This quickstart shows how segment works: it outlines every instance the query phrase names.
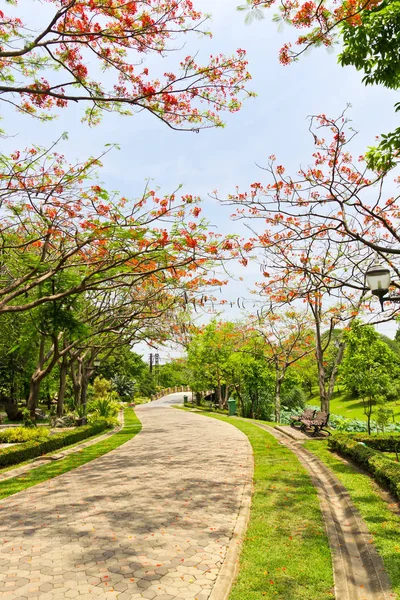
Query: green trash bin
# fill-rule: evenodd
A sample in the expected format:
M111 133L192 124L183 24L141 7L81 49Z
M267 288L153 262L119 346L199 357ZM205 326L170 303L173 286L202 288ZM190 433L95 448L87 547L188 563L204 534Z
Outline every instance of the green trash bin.
M233 416L236 415L236 400L232 398L229 398L228 403L229 416Z
M187 404L188 402L188 397L189 396L185 395L183 397L184 404Z

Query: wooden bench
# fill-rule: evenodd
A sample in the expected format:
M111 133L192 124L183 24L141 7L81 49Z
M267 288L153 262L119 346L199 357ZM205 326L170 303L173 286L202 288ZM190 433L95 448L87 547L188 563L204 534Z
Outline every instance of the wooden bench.
M301 428L304 432L307 429L313 429L312 435L315 436L318 432L324 431L329 435L331 435L329 431L325 429L328 424L330 413L322 411L317 411L312 419L301 419Z
M302 414L298 416L292 415L290 417L290 425L291 427L295 427L296 423L301 423L302 419L309 421L313 419L316 411L313 409L305 409Z

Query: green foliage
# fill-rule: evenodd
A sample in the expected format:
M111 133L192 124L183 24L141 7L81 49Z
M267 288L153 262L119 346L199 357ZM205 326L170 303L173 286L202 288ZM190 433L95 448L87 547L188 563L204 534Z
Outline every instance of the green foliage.
M355 321L345 335L346 343L346 349L340 372L342 381L349 391L356 391L363 401L365 413L367 417L369 426L373 408L377 403L381 406L391 393L393 388L392 381L400 378L400 363L399 356L393 352L385 342L380 339L379 335L372 326L364 325L360 321Z
M135 390L135 381L134 381L125 375L121 375L117 374L117 375L111 379L113 389L117 392L121 400L125 401L129 401L133 398Z
M92 400L88 403L87 410L88 413L94 413L100 417L113 417L119 412L119 406L116 401L118 397L117 392L113 390L113 385L111 381L101 377L96 377L93 383L91 392L92 396Z
M397 434L393 433L387 434L378 434L370 436L358 433L350 436L351 439L357 442L363 443L367 446L373 449L378 450L381 452L394 452L398 449L400 449L400 433Z
M190 387L195 391L204 391L216 388L227 382L227 377L229 370L228 362L235 348L234 338L235 324L228 322L218 322L214 320L206 326L202 332L193 337L188 349L188 365L190 372Z
M286 408L294 409L298 408L303 409L306 403L306 396L304 391L299 385L295 385L286 390L288 391L284 390L282 396L282 405L288 407Z
M399 0L385 0L374 6L369 6L367 10L361 12L362 26L355 26L346 20L342 21L343 50L339 57L339 61L343 66L351 65L364 72L363 82L367 84L381 84L388 88L395 89L400 88L400 4Z
M106 422L103 420L87 426L81 427L73 431L56 434L46 439L27 442L22 446L13 447L2 451L0 455L0 467L4 467L20 463L25 461L59 449L65 446L70 445L97 434L107 429Z
M112 382L100 376L95 378L92 387L92 396L94 400L101 399L108 396L112 393Z
M101 366L96 370L101 376L109 380L113 380L117 377L125 377L135 382L135 391L144 396L150 396L155 393L155 381L153 377L149 372L148 364L144 362L141 356L133 352L126 346L118 349L111 355L101 359Z
M361 12L361 23L354 26L352 22L342 20L343 50L339 57L339 61L343 66L351 65L364 73L363 82L367 84L380 84L388 88L396 90L400 88L400 4L399 0L386 0ZM369 148L366 156L369 167L383 172L393 168L398 160L397 156L400 149L400 128L396 128L393 132L381 135L381 140L378 146ZM399 110L398 103L395 110Z
M32 419L30 415L30 411L26 408L25 407L22 411L23 419L23 423L26 428L32 428L36 427L36 424Z
M385 456L380 452L371 448L364 443L339 433L328 440L328 447L332 450L351 459L370 473L376 481L391 491L397 499L400 499L400 464L396 463Z
M179 386L187 386L189 379L189 372L186 360L182 359L176 359L159 366L157 376L158 385L164 388Z
M21 443L36 440L48 438L50 434L49 429L42 427L33 428L19 427L11 427L9 428L0 430L0 443Z
M113 399L109 397L103 398L98 398L90 403L88 407L88 411L96 414L97 416L106 418L113 417L118 414L119 409L119 405Z
M100 416L96 413L88 416L88 423L91 424L104 424L105 428L113 428L118 427L120 423L119 423L118 419L111 416L106 417L102 416Z
M141 396L138 396L134 398L134 402L136 405L145 404L149 402L150 400L150 398Z

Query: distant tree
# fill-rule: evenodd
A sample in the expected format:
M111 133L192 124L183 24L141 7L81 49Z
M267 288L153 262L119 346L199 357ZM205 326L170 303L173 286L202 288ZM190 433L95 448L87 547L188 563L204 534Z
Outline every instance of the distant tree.
M177 358L159 366L157 376L158 385L164 388L179 386L187 386L189 379L189 373L186 360L182 358Z
M400 380L400 358L381 340L379 335L372 326L362 324L360 321L354 321L349 329L345 332L346 348L345 355L340 369L342 382L350 390L355 388L362 399L368 426L368 433L371 433L371 417L374 409L377 405L381 405L387 400L393 380Z
M231 390L233 386L233 382L230 377L229 359L237 346L237 341L242 336L233 322L218 322L214 320L206 326L199 333L193 336L187 351L189 369L191 373L190 385L194 391L206 391L212 389L216 390L216 395L220 409L225 407Z

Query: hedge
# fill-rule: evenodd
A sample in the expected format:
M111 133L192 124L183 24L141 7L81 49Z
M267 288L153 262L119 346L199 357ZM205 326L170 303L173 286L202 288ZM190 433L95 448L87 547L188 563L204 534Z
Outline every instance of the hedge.
M362 442L355 439L355 436L342 435L338 434L329 438L328 443L330 449L337 452L342 455L350 458L373 476L375 480L391 491L397 499L400 499L400 463L397 463L388 458L381 452L373 449Z
M69 432L63 432L42 440L26 442L21 446L14 447L0 451L0 467L4 467L14 465L37 457L73 444L102 432L110 426L106 419L100 420L99 420L90 425L80 427Z
M39 427L29 428L20 426L22 427L11 427L4 429L0 430L0 443L22 443L42 439L48 438L50 435L50 430L46 427Z
M400 451L400 434L396 434L392 433L372 435L371 436L364 433L357 433L355 434L350 434L349 437L354 440L358 442L365 443L369 447L373 449L378 450L382 452L395 452L396 448Z

